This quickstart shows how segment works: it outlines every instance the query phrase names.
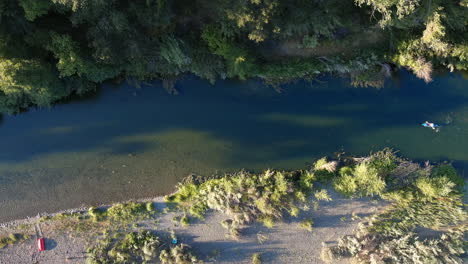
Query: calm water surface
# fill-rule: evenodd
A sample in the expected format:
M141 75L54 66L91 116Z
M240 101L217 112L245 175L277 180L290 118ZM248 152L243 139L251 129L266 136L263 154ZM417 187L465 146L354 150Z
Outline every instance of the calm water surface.
M3 116L0 126L0 221L85 205L94 205L133 198L143 198L171 192L176 182L190 173L205 175L238 169L259 170L266 168L303 168L316 158L342 151L355 155L363 155L387 146L400 150L401 155L420 160L452 160L464 174L468 161L468 81L460 75L452 74L438 77L428 85L403 71L398 78L380 90L349 87L344 79L326 79L313 83L300 82L284 87L284 93L279 94L257 81L238 82L234 81L220 81L214 86L192 77L179 81L176 86L181 93L177 96L168 95L159 84L138 88L127 85L114 86L106 85L92 98L57 105L50 109L33 110L16 116ZM426 119L444 125L439 133L420 126Z

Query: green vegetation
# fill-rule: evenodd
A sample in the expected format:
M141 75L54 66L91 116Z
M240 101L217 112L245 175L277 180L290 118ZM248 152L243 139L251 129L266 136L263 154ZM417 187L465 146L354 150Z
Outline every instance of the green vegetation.
M145 230L143 231L135 232L131 232L113 239L106 237L103 238L93 246L87 249L87 264L124 263L145 263L148 261L153 261L158 257L162 263L173 264L181 264L196 263L198 262L197 258L188 251L189 245L181 244L167 248L157 235ZM165 243L169 244L169 240Z
M445 164L434 167L428 166L422 168L418 164L396 158L386 159L391 156L389 152L375 154L360 160L354 169L346 169L347 173L342 173L334 180L334 186L339 191L349 195L359 194L358 196L366 195L373 196L377 195L393 203L387 209L366 219L360 225L357 234L341 238L335 246L325 247L322 253L323 260L330 262L337 258L344 257L352 257L360 263L373 263L377 260L383 263L462 263L461 255L465 253L463 238L468 230L466 224L468 216L463 207L461 188L463 180L450 165ZM361 171L356 174L356 167Z
M299 223L299 226L303 229L308 230L306 231L312 232L313 228L313 220L311 219L307 219L302 221Z
M240 1L217 0L213 1L155 0L142 1L110 0L80 2L76 0L4 0L0 7L0 113L15 113L32 106L47 106L69 96L93 91L102 82L108 80L122 80L137 81L155 79L164 80L166 88L170 91L176 77L186 73L192 73L211 82L226 77L244 79L257 77L274 86L300 78L313 78L321 73L335 73L348 75L355 86L382 86L384 78L390 74L390 64L407 67L419 77L429 82L434 68L447 68L451 70L468 70L468 52L466 23L468 16L466 0L445 1L441 0L397 0L391 1L369 0L343 1L258 0Z
M350 256L357 259L359 263L372 263L372 259L379 259L386 263L462 263L460 256L465 253L465 247L463 243L463 236L468 231L466 227L467 214L462 208L459 198L454 197L448 200L414 201L409 205L404 206L394 205L384 212L371 217L361 224L359 229L355 235L345 236L338 241L338 245L324 249L323 258L330 260L344 256Z
M258 253L256 253L252 255L252 264L261 264L262 262L261 255Z
M376 194L380 194L385 188L385 182L383 178L379 175L377 171L370 163L366 162L362 162L357 165L352 169L342 168L340 171L340 176L336 178L333 183L335 189L340 192L346 195L350 196L354 195L363 196L372 196Z
M154 204L150 202L146 203L130 202L126 203L117 203L107 208L100 208L90 207L87 211L81 212L69 212L61 213L50 216L45 216L40 219L41 222L52 221L56 222L56 228L65 231L63 232L81 233L93 230L97 233L103 230L107 230L104 232L112 232L116 230L124 230L135 225L137 221L152 218L155 214ZM94 234L91 238L90 239L94 238Z
M233 175L226 175L220 178L209 179L200 184L188 183L179 185L176 193L166 197L166 202L176 203L195 217L203 218L205 211L209 209L220 211L224 213L230 218L222 222L223 226L228 229L233 237L238 237L241 225L255 220L270 228L286 213L296 217L300 211L298 204L307 202L307 195L312 193L312 183L314 179L314 173L309 171L290 171L292 172L268 170L261 174L251 174L243 171ZM330 198L324 189L315 194L316 200L329 200Z
M187 250L191 247L185 244L179 244L169 249L165 249L161 251L159 258L163 264L180 264L197 263L199 262L196 256L195 256Z
M88 255L87 260L87 264L121 263L132 263L151 260L156 257L160 244L159 238L147 231L143 231L141 232L133 232L126 234L123 238L114 240L115 239L106 238L102 239L97 245L92 247L87 250Z
M180 219L180 223L182 226L186 226L190 225L190 220L188 216L186 215L185 215Z
M118 203L113 205L104 212L103 215L112 221L133 221L139 218L149 217L155 212L153 206L147 204L141 203L130 202L125 204Z
M0 250L8 245L13 245L21 242L28 239L29 237L28 235L13 233L12 233L7 236L3 237L0 237Z
M392 171L397 167L396 163L400 161L391 150L387 149L372 154L366 158L356 159L355 164L349 164L352 166L345 166L340 168L338 177L333 179L333 185L336 191L348 196L359 196L357 197L380 195L386 190L388 178L389 178Z

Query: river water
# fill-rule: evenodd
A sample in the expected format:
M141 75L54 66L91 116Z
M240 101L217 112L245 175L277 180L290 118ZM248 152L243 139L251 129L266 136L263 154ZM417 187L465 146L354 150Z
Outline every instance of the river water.
M429 85L406 72L402 72L382 89L349 87L346 80L335 78L324 78L313 83L299 82L285 86L281 95L258 81L219 81L214 85L190 76L177 82L176 87L181 93L176 96L167 94L160 83L138 87L124 84L118 86L106 84L92 97L56 105L49 109L36 109L14 116L3 116L0 126L0 221L35 215L40 212L50 212L73 207L94 205L133 198L143 198L172 192L178 180L191 173L205 175L244 168L253 171L268 168L303 168L316 158L342 151L355 155L362 155L388 146L399 150L401 155L422 161L429 159L434 161L451 160L463 174L468 162L468 81L459 74L440 75ZM427 120L444 125L438 133L419 124Z

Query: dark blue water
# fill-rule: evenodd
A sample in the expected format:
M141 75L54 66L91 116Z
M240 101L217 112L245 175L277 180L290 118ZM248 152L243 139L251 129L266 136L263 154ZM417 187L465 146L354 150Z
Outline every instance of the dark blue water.
M388 146L400 151L401 155L418 160L451 160L463 172L468 159L468 81L458 74L449 74L435 78L429 85L402 71L394 80L388 82L383 90L350 87L345 79L325 78L315 82L299 82L285 86L281 95L257 81L220 81L214 86L193 77L186 77L175 85L181 94L174 96L167 94L160 83L135 87L125 84L118 86L106 85L94 96L57 105L49 109L37 109L15 116L3 116L0 127L0 221L83 205L92 205L120 200L153 196L170 192L177 181L190 173L208 175L213 173L240 169L257 170L268 168L303 168L317 158L343 151L353 155L362 155ZM439 133L419 125L426 120L438 123L443 126Z

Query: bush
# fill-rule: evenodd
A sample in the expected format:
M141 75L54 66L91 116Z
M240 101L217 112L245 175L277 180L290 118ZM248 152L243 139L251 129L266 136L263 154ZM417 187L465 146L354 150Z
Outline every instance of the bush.
M163 264L181 264L198 263L198 260L196 256L192 255L192 253L187 249L191 248L188 245L184 244L179 244L167 250L162 250L160 254L159 258L162 263Z
M405 204L409 203L415 199L415 197L414 192L409 188L405 188L407 189L396 190L389 192L387 192L381 195L383 199L396 202L398 204Z
M214 25L209 25L204 28L202 32L201 37L206 43L212 53L224 58L226 62L227 73L228 77L237 77L243 80L253 76L256 70L256 66L254 63L254 58L246 48L238 44L237 45L229 38L223 34L220 28Z
M401 204L397 203L382 213L375 215L360 223L356 234L343 237L338 241L338 245L324 248L322 257L330 262L342 256L353 257L357 263L373 263L377 260L386 263L463 263L461 257L465 253L463 236L466 231L464 224L467 218L467 213L463 209L460 194L453 197L447 197L443 199L421 200L415 199L409 203ZM424 236L430 237L426 239L419 238Z
M262 222L268 227L272 227L275 221L282 217L284 212L288 212L293 216L298 215L299 210L295 203L306 201L306 195L311 192L314 176L310 172L304 171L297 171L287 172L268 170L261 174L251 174L242 172L216 179L211 179L197 185L190 183L183 185L179 185L178 191L165 199L168 201L176 202L193 216L199 217L203 217L204 212L209 209L221 211L234 218L233 222L236 227L245 223L255 220Z
M190 219L186 216L188 215L183 214L185 215L180 219L180 223L182 226L186 226L190 225Z
M102 221L106 215L105 211L98 208L92 207L91 206L88 210L88 214L94 222L95 221Z
M148 231L143 231L139 232L133 232L126 234L124 238L112 244L112 239L106 238L96 245L88 249L87 263L92 264L98 264L113 263L117 264L132 263L147 261L155 258L160 245L159 238Z
M340 176L334 180L333 185L336 190L344 195L351 196L355 194L359 196L370 196L377 195L381 194L384 190L386 185L384 180L380 177L377 170L368 162L360 162L353 170L341 168L340 172Z
M381 260L381 263L389 263L393 264L402 263L434 263L441 264L452 263L454 264L463 262L460 256L465 252L463 248L463 232L447 232L437 238L431 239L421 239L414 233L408 233L402 236L394 237L383 237L379 235L358 237L350 236L342 238L337 247L329 250L328 257L334 259L344 256L353 256L357 261L357 263L373 263L377 259Z
M400 159L396 156L394 151L388 148L385 148L384 150L373 153L370 157L370 166L377 170L378 173L384 176L385 176L392 172L397 166L397 162Z
M313 220L311 219L307 219L302 221L299 223L299 226L303 229L308 230L306 231L312 232L313 228Z
M372 218L372 225L368 228L370 232L393 236L403 235L408 232L415 230L416 227L421 227L435 229L442 227L446 227L458 224L466 219L467 215L461 206L462 204L459 197L451 199L449 198L443 200L435 199L430 201L416 200L410 203L402 205L396 204L386 211Z
M8 245L13 245L13 244L21 242L29 238L29 236L27 235L12 233L5 237L0 237L0 250Z
M430 198L443 197L449 195L452 191L455 186L456 185L446 177L442 177L432 178L423 176L417 179L415 184L421 194L426 198Z
M456 185L459 189L463 189L465 182L463 178L457 172L453 166L447 164L443 164L443 165L436 166L431 172L431 176L437 178L441 177L445 177L449 179L452 182L456 184Z
M316 161L313 167L315 177L320 181L325 182L323 181L327 181L335 176L335 174L338 164L338 162L334 161L329 162L326 157L325 157Z
M147 217L151 214L147 210L147 205L143 203L130 202L125 204L119 203L113 205L107 210L106 215L110 219L118 221L128 221L143 217Z
M261 256L259 253L256 253L252 255L252 264L260 264L262 263Z
M275 225L275 219L273 217L269 216L261 216L263 217L259 217L258 220L260 222L266 227L269 228L273 228Z
M334 189L342 194L347 196L351 196L356 193L356 192L358 188L357 184L353 176L348 174L344 174L334 180L333 185Z

